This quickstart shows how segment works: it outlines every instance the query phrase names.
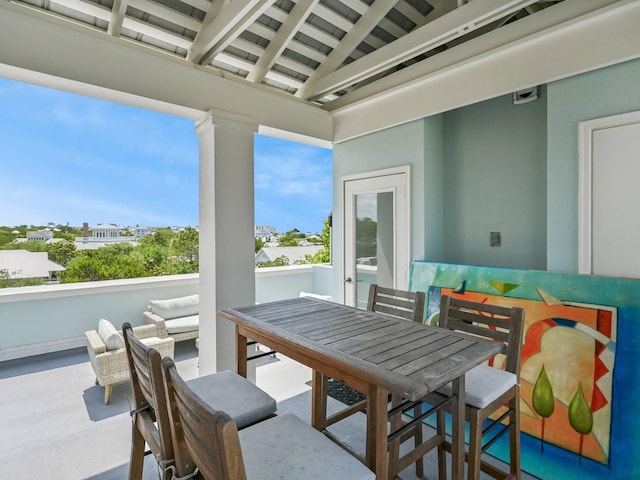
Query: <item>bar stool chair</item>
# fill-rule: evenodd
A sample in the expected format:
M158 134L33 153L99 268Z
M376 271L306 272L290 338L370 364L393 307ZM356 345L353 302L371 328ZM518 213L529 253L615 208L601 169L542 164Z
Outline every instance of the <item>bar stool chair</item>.
M142 480L145 441L160 467L162 480L171 480L173 473L174 451L161 368L161 354L156 350L148 346L136 337L130 324L126 322L122 328L129 365L134 404L131 414L132 418L132 441L129 471L129 480ZM238 428L243 428L274 415L276 410L276 402L273 398L246 379L230 371L225 371L188 380L190 388L198 394L204 402L220 408L225 408Z
M476 367L466 374L465 383L465 416L470 425L470 437L468 451L465 456L468 464L468 479L478 480L481 470L495 478L520 479L520 400L519 373L524 316L524 309L517 307L504 307L468 301L443 295L440 306L439 326L445 328L484 337L504 344L501 353L502 358L494 357L492 366L484 364ZM482 460L480 455L508 431L510 435L510 451L509 472L504 472ZM445 440L438 448L439 480L446 480L446 466L445 449L450 452L451 444ZM451 384L446 386L423 399L426 403L433 404L441 401L451 395ZM437 431L445 439L445 411L439 411L437 418ZM502 359L502 368L497 364ZM485 421L490 424L483 428Z
M269 479L294 480L319 480L343 478L353 480L373 480L376 476L358 460L315 429L292 414L288 414L271 418L238 432L237 426L225 412L216 410L202 400L179 375L171 358L165 357L162 361L165 393L169 408L172 436L175 447L175 480L190 478L195 475L206 480L250 480Z
M414 292L384 287L371 283L369 290L367 306L367 310L410 321L423 323L425 300L425 292ZM343 410L333 417L335 423L355 413L366 410L367 398ZM406 409L401 405L402 399L390 399L391 405L389 412L389 419L393 422L392 418L413 409L414 418L418 411L414 408ZM396 475L399 465L399 445L390 448L390 476ZM422 431L415 428L410 435L403 436L399 443L403 443L410 437L415 437L416 447L422 443ZM336 380L331 380L348 395L355 396L360 392ZM417 476L422 477L424 473L423 458L419 457L415 461ZM326 402L327 389L325 385L325 404ZM400 423L396 420L395 425Z

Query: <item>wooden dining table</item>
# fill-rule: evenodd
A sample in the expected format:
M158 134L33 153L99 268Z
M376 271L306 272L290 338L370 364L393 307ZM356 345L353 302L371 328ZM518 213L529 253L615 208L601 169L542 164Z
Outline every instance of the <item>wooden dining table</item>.
M377 480L389 479L389 453L391 443L398 449L398 441L388 433L389 398L415 401L449 383L453 384L452 419L452 478L461 480L464 470L464 378L467 371L489 359L499 352L500 344L465 334L417 323L310 297L303 297L223 310L217 313L236 324L238 374L247 375L247 338L252 339L312 369L312 426L323 432L329 422L326 415L326 378L331 377L367 395L366 411L367 425L364 463L375 472Z

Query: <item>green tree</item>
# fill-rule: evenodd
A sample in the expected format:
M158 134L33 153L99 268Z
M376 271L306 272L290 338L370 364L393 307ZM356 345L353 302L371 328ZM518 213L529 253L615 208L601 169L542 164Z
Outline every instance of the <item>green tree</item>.
M329 263L331 260L331 231L329 226L329 222L328 218L323 221L323 227L321 235L323 246L312 258L311 263Z
M541 370L533 388L532 395L532 404L535 411L541 418L541 450L543 452L545 428L545 419L549 417L553 414L555 407L555 399L552 385L546 372L544 364L543 363Z
M264 246L266 242L266 241L256 237L255 240L255 253L257 254Z
M364 218L358 218L356 224L356 258L367 257L377 257L377 222L368 217Z
M52 261L57 263L65 267L71 259L75 257L78 253L77 249L74 243L63 241L65 242L59 242L47 245L48 258Z
M278 238L278 246L298 246L301 239L306 238L305 234L299 232L299 231L295 229L286 232Z
M141 256L137 254L133 245L126 243L118 243L95 250L85 251L68 262L65 271L61 272L60 277L61 283L67 283L144 277L151 275Z
M174 255L187 261L192 264L198 263L199 257L199 232L190 226L175 235L171 243L171 249Z
M264 262L259 262L257 265L258 268L272 267L287 266L289 265L289 258L283 255L277 258L272 261Z
M166 228L156 230L153 234L143 236L140 240L141 245L149 245L149 244L167 248L169 247L174 236L174 234L170 229Z

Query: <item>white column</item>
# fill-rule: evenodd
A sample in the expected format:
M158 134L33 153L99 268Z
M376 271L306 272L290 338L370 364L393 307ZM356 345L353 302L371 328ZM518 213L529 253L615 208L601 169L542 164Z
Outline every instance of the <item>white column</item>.
M199 138L200 153L199 178L200 261L199 268L200 318L199 363L200 375L225 370L235 370L235 355L234 324L215 315L221 309L255 303L254 210L254 135L257 131L257 123L249 118L213 110L195 126L195 130Z

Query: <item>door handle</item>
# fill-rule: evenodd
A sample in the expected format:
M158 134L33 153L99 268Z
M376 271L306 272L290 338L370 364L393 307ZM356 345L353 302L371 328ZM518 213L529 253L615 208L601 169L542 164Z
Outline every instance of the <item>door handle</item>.
M345 280L345 283L350 284L354 283L353 282L352 278L351 277L347 277Z

